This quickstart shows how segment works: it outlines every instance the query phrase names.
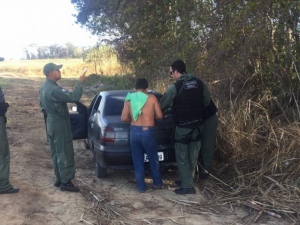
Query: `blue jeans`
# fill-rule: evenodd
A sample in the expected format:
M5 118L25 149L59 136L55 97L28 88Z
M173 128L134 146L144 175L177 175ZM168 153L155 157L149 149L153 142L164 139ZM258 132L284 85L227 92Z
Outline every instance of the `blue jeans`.
M146 189L145 179L144 162L144 153L146 153L148 157L149 161L150 169L153 181L153 185L158 186L164 185L163 184L159 169L159 163L156 146L156 141L154 133L154 127L132 126L130 128L130 141L133 164L134 164L135 177L139 193L140 192L144 192Z

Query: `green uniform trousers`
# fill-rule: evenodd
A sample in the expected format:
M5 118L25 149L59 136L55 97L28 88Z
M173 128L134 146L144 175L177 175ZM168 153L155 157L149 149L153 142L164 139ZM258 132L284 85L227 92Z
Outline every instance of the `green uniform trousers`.
M192 188L194 187L193 182L194 175L200 149L201 145L201 141L200 140L196 141L190 141L189 143L185 144L180 142L180 139L181 140L187 136L192 130L193 129L188 128L184 128L176 126L175 131L175 152L177 165L179 176L181 180L181 188ZM194 129L194 130L191 135L191 138L194 139L198 136L199 132L203 129Z
M216 114L204 121L203 128L203 129L201 137L201 147L198 159L198 163L199 162L201 167L199 169L200 174L204 174L207 173L203 170L209 171L211 168L213 157L215 151L216 139L218 122L218 118Z
M51 155L54 168L54 171L57 181L61 181L62 183L66 183L71 180L75 178L75 165L74 156L73 141L71 129L70 120L68 119L63 119L51 118L49 115L47 118L47 132L50 143Z
M9 181L10 167L10 153L7 136L6 125L5 120L5 116L0 116L0 191L4 191L9 189L13 187L12 186Z

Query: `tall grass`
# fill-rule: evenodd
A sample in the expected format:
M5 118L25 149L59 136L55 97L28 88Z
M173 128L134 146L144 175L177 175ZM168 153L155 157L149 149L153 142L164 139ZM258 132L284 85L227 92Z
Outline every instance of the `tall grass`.
M265 208L284 216L289 219L296 225L300 220L300 125L299 121L291 119L290 114L297 114L296 109L283 109L279 102L267 92L259 101L255 102L251 100L243 99L235 103L231 102L229 110L221 109L218 113L220 123L218 129L217 148L215 165L213 173L224 181L232 189L230 190L220 182L221 191L216 195L220 199L232 199L233 203L236 199L245 200L253 200L257 202ZM274 117L274 111L269 109L278 109Z
M22 76L40 77L44 77L43 71L43 66L47 63L52 62L56 64L63 64L62 70L62 77L69 78L76 77L80 76L84 68L88 68L87 75L96 73L95 66L93 63L86 63L81 59L49 59L45 60L6 60L0 63L0 73L12 74ZM102 75L110 76L113 75L121 75L128 71L118 63L114 61L110 63L104 63L101 67L101 71Z

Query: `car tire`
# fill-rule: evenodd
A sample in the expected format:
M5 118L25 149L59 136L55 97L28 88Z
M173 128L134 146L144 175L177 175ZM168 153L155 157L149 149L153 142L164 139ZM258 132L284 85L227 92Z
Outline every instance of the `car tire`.
M95 173L97 178L105 178L107 175L107 169L102 167L101 166L97 160L94 154L94 159Z

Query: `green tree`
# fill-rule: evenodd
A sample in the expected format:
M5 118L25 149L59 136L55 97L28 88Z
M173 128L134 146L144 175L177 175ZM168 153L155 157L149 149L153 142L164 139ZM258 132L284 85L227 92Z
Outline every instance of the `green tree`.
M72 0L78 9L77 22L86 26L94 33L100 35L111 35L113 38L111 42L116 48L120 61L132 66L133 71L138 75L151 74L152 79L156 75L165 74L166 66L176 58L182 58L187 62L188 70L203 77L209 82L217 80L221 81L215 93L221 96L228 96L228 100L237 99L241 97L259 99L267 89L279 97L287 104L286 99L297 93L295 80L299 79L300 59L299 44L299 2L290 0L273 0L257 1L235 0L141 0L120 0L116 1L100 0ZM230 94L223 87L230 87ZM247 90L247 97L241 94Z

